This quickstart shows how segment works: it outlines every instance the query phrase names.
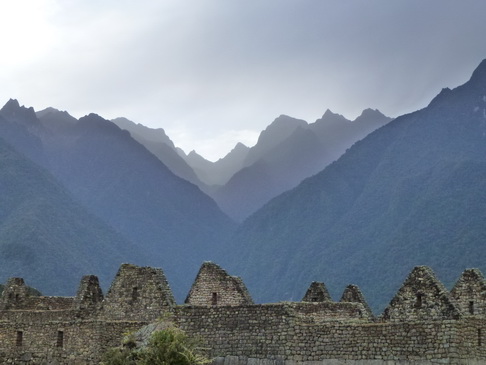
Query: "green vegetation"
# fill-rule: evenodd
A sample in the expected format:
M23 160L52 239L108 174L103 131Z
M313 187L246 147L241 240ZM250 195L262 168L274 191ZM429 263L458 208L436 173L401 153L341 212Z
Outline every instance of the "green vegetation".
M350 148L343 156L320 173L306 180L296 188L277 197L245 221L229 244L227 251L235 253L232 262L222 264L229 270L242 276L256 301L301 300L308 284L313 281L324 281L334 299L338 300L347 284L357 284L376 313L380 313L391 299L409 272L417 265L429 265L449 289L465 268L476 267L486 272L486 251L483 246L486 239L486 115L478 106L486 108L486 82L477 80L437 97L427 108L398 118L373 133ZM486 62L482 70L486 76Z
M111 349L103 356L102 365L200 365L209 363L210 361L202 352L198 347L196 342L191 339L181 330L175 327L171 327L164 330L158 331L153 333L146 347L137 348L134 340L131 336L126 340L121 348L115 348Z
M4 282L10 277L23 277L27 285L37 288L46 295L73 295L79 283L80 276L90 273L97 274L104 283L112 279L120 263L129 259L136 260L139 256L135 247L113 230L80 206L60 184L45 170L14 150L0 137L0 216L0 282Z

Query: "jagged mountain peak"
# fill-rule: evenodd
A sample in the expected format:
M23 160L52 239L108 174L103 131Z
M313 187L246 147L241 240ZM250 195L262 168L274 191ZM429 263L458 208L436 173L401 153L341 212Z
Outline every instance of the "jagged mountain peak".
M29 122L34 123L37 119L34 109L31 107L20 106L18 100L14 99L10 99L3 107L0 111L0 115L1 115L11 120L19 121L24 122Z
M325 113L323 115L322 119L327 118L333 117L334 118L338 117L347 120L343 115L336 113L332 112L330 109L326 109Z
M89 114L80 118L77 124L77 128L96 129L100 131L121 132L122 129L112 122L103 118L97 114L93 113ZM123 131L127 134L129 132Z
M12 109L16 109L20 108L20 105L17 99L12 99L11 97L7 102L2 109L3 110Z
M342 115L337 113L333 113L330 109L327 109L321 118L315 121L317 122L313 123L315 125L319 125L333 123L347 123L351 121L349 120Z
M37 111L36 114L40 114L55 113L68 113L65 111L60 111L59 109L52 107L48 107L40 111Z
M362 113L354 120L357 121L364 118L380 118L387 117L377 109L367 108L362 111Z
M236 264L234 270L246 273L246 282L256 299L264 302L269 287L280 289L279 295L297 296L301 289L294 286L292 280L296 275L309 281L327 277L336 282L325 281L331 291L352 281L369 294L374 308L384 307L387 297L380 293L392 292L398 283L397 274L416 264L433 266L449 284L456 276L458 267L484 267L486 251L481 246L486 233L484 220L486 170L485 84L474 84L475 80L453 90L444 89L436 100L443 99L439 104L397 118L386 126L377 130L355 144L335 162L294 189L274 199L246 220L231 243L239 249L236 257L246 257ZM272 274L264 274L269 263L272 263ZM276 264L275 256L288 258ZM306 248L306 253L302 254L301 246ZM483 61L479 72L486 67Z
M486 84L486 59L485 59L481 61L481 62L472 74L471 78L470 78L469 82Z
M273 145L280 142L285 139L292 134L295 129L300 126L307 126L307 122L303 120L290 117L286 115L280 115L266 128L262 131L260 135L256 146L269 143Z
M230 155L246 153L250 150L250 147L247 146L240 142L238 142L235 146L224 158ZM222 158L223 159L218 159L220 160L224 159Z
M281 114L280 116L275 119L274 120L265 130L265 131L270 130L277 128L282 128L289 127L294 128L298 126L307 125L307 124L308 123L303 120L294 118L287 115Z
M175 150L175 146L172 140L168 137L163 128L151 128L139 123L136 123L124 117L119 117L111 120L111 122L115 123L119 127L128 131L133 135L139 136L138 140L142 139L149 142L158 142L163 143Z
M186 158L189 163L203 163L211 164L213 163L209 161L199 154L198 154L196 150L192 150L187 154Z
M71 124L75 124L77 121L77 119L71 115L66 111L62 111L58 109L52 107L48 107L40 111L37 111L36 114L37 118L41 120L44 119L50 119L55 118Z
M191 158L198 157L203 158L202 156L198 154L196 150L192 150L186 155L189 157L193 157Z
M239 150L243 149L245 150L250 148L241 142L238 142L233 149L234 150Z
M434 97L431 101L428 106L432 106L446 99L447 98L453 93L451 89L447 87L441 90L439 94Z

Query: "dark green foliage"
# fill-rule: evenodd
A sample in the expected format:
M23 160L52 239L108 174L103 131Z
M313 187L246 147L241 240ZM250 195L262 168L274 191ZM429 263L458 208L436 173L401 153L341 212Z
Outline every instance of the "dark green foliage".
M114 124L93 114L75 121L67 114L50 110L41 114L42 122L37 119L33 110L22 107L15 101L10 101L0 112L0 134L18 153L26 156L50 172L42 171L56 187L51 189L62 191L61 195L45 189L44 180L33 176L17 174L7 187L0 184L4 206L0 207L0 257L10 262L0 270L0 276L23 276L29 284L31 276L43 284L34 283L45 293L70 294L75 292L79 278L86 273L99 275L104 284L112 278L118 266L123 262L163 267L177 297L184 298L202 261L212 259L234 227L234 223L222 213L215 203L194 185L177 177L149 151ZM8 168L17 171L23 167L13 162ZM67 262L74 263L70 269Z
M201 365L211 362L201 351L196 342L188 337L182 330L173 327L153 333L146 347L136 348L134 343L130 340L125 342L121 348L110 349L103 357L102 364L106 365Z
M32 285L48 295L74 295L81 276L87 273L97 273L105 285L113 277L119 265L130 258L138 262L140 258L133 245L90 214L75 202L62 186L57 183L50 174L13 150L0 137L0 214L0 279L3 283L10 277L23 277L28 285Z
M417 265L429 265L436 271L440 279L449 287L466 267L477 267L486 272L486 252L484 245L486 236L486 60L481 65L468 83L454 90L444 91L425 109L398 118L357 143L341 158L317 175L304 181L301 185L273 200L244 223L232 242L237 259L230 263L229 268L243 277L251 292L259 301L296 300L301 298L308 284L313 281L324 281L335 299L339 297L345 286L351 283L358 285L373 308L378 311L384 308L411 269Z
M52 172L85 207L130 240L137 243L148 259L142 264L163 268L174 289L175 296L182 299L186 294L201 262L213 258L214 253L220 251L222 243L233 229L234 225L221 211L214 202L194 185L176 176L143 146L132 138L127 131L123 131L114 124L96 115L90 115L83 118L69 131L44 140Z

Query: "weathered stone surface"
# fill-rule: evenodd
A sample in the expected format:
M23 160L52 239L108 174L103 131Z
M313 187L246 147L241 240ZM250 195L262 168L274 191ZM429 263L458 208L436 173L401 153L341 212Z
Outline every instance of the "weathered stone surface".
M347 286L342 295L340 302L343 302L358 303L362 304L368 317L373 319L373 314L362 293L358 286L352 284Z
M135 339L143 344L151 333L174 324L193 337L200 339L217 365L318 365L451 364L486 364L486 317L484 307L484 279L478 270L466 270L450 294L427 267L417 267L408 277L383 316L377 321L369 314L365 300L357 287L348 286L340 303L330 301L265 304L251 304L236 280L214 264L205 264L199 281L194 284L191 297L198 305L176 305L163 272L159 269L122 265L105 299L94 276L83 277L76 298L32 297L24 290L26 286L21 278L10 279L0 300L0 364L64 364L91 365L98 364L101 356L107 349L119 345L126 333L134 333ZM219 290L221 303L209 303L207 294ZM467 314L471 300L475 310ZM422 295L418 307L417 294Z
M197 275L194 283L185 301L186 304L201 306L213 305L214 306L224 306L247 305L253 304L253 301L243 281L238 277L228 275L227 272L212 262L204 262Z
M312 282L310 286L304 296L302 300L304 302L315 302L332 301L331 297L324 283L320 282Z
M120 268L114 280L102 305L103 318L118 320L135 320L154 321L163 313L171 310L176 304L171 290L162 270L149 267L140 267L128 264L123 264Z
M82 278L77 294L75 298L75 304L78 309L86 311L89 313L94 311L99 308L104 298L99 282L98 278L94 275L87 275Z
M477 269L468 269L463 272L451 291L451 295L464 315L486 315L486 281L481 272Z
M461 311L455 303L447 290L437 278L431 269L425 266L418 266L413 269L398 292L384 311L383 318L388 321L409 321L438 320L459 319L461 316Z

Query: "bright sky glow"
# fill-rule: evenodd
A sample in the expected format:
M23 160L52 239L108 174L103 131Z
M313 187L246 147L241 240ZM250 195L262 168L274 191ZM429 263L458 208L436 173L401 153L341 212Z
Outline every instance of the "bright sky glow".
M475 67L486 57L486 21L486 2L482 0L412 0L408 1L310 0L225 1L221 0L103 0L0 0L0 104L16 97L21 104L40 110L49 106L68 111L77 118L94 111L107 119L122 116L151 127L162 127L176 144L187 152L194 149L212 161L226 154L239 141L249 145L255 143L260 131L282 113L313 123L328 108L353 120L365 107L377 108L389 116L396 116L423 107L444 87L454 87L466 81Z

